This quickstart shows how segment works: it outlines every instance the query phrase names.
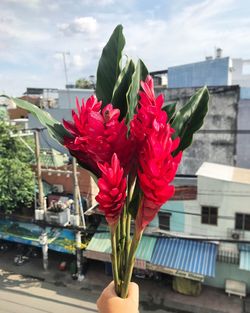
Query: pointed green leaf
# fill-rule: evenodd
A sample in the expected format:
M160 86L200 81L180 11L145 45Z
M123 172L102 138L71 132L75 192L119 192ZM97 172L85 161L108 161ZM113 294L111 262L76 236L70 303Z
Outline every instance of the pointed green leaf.
M126 65L123 69L119 76L115 86L114 89L113 96L111 102L114 107L119 109L120 111L120 117L122 118L126 116L127 110L127 102L126 95L130 85L131 84L132 76L134 72L135 68L134 64L132 60L128 60Z
M122 51L125 45L125 39L122 32L123 28L122 25L118 25L113 32L108 42L104 48L101 57L99 61L97 72L96 91L96 95L98 100L102 100L104 106L111 102L112 97L114 88L121 71L121 63Z
M49 113L30 103L24 100L17 98L10 98L17 106L22 108L28 111L38 118L42 125L46 127L51 137L60 143L63 144L64 139L64 136L71 137L72 137L70 133L64 128L62 124L52 117Z
M148 71L145 65L142 60L139 59L137 63L136 68L132 77L132 81L127 94L128 111L127 114L127 121L130 121L133 117L138 101L138 93L140 88L140 84L141 80L145 80L148 74Z
M170 103L172 104L168 104L163 107L162 106L162 110L166 112L168 117L168 121L170 121L174 116L176 108L176 104L178 103Z
M173 138L180 137L181 141L179 146L174 152L174 156L180 151L184 151L187 147L191 145L194 133L202 127L205 117L208 111L209 93L207 87L203 87L196 92L190 99L176 114L171 125L175 130L175 134L174 132Z

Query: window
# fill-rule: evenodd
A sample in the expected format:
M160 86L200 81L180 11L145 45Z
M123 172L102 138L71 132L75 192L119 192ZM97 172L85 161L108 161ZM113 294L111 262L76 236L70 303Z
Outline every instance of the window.
M236 213L235 224L235 229L241 230L245 230L250 231L250 214L248 214Z
M170 220L171 214L163 212L159 212L158 217L159 215L159 228L163 230L170 230Z
M201 222L202 224L217 225L218 213L218 208L216 207L206 206L202 206L202 211Z

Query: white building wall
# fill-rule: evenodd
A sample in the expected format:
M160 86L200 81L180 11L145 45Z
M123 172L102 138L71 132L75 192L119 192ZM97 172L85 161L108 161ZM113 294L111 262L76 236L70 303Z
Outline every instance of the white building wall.
M250 58L249 60L239 59L233 59L232 61L233 65L232 78L232 84L235 85L240 85L240 87L249 87L250 89Z
M185 202L185 211L201 214L201 206L214 206L218 207L218 216L223 217L218 219L218 223L215 225L201 224L201 215L185 215L185 232L192 234L223 238L231 238L231 233L235 228L235 213L243 213L250 214L250 185L248 184L238 183L225 181L199 176L198 179L198 194L197 201L189 202ZM250 240L250 231L244 231L244 240Z

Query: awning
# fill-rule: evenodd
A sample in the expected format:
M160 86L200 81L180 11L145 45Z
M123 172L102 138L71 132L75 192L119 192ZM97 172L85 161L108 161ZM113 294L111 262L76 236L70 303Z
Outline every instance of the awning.
M84 255L88 258L104 261L110 261L111 245L110 240L110 236L109 232L99 232L95 233L87 247ZM146 269L146 262L150 262L156 241L156 237L143 236L140 243L136 253L136 258L135 267L142 268Z
M189 240L173 238L159 238L156 243L154 249L151 261L150 263L153 265L159 266L163 269L167 269L163 272L178 276L187 277L191 279L196 279L201 280L206 276L215 276L215 267L217 251L217 245L212 243L205 242L201 242Z

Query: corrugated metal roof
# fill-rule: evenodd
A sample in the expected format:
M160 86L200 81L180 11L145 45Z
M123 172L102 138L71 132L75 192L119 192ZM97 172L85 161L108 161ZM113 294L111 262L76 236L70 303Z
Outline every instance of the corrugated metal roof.
M198 176L202 176L215 179L239 183L250 184L250 170L248 169L241 168L229 166L213 163L204 162L197 172L196 175Z
M95 233L87 247L85 250L111 254L111 251L110 234L107 232L102 232L98 233ZM146 261L150 261L151 259L154 248L156 242L156 238L154 237L147 236L143 236L140 243L136 253L136 259L138 259Z
M240 252L240 263L239 267L240 269L250 271L250 252L248 251L244 251L244 250Z
M211 243L194 241L181 239L158 238L156 243L154 249L151 261L152 264L172 269L175 269L198 274L205 276L215 276L215 267L217 250L217 246Z

